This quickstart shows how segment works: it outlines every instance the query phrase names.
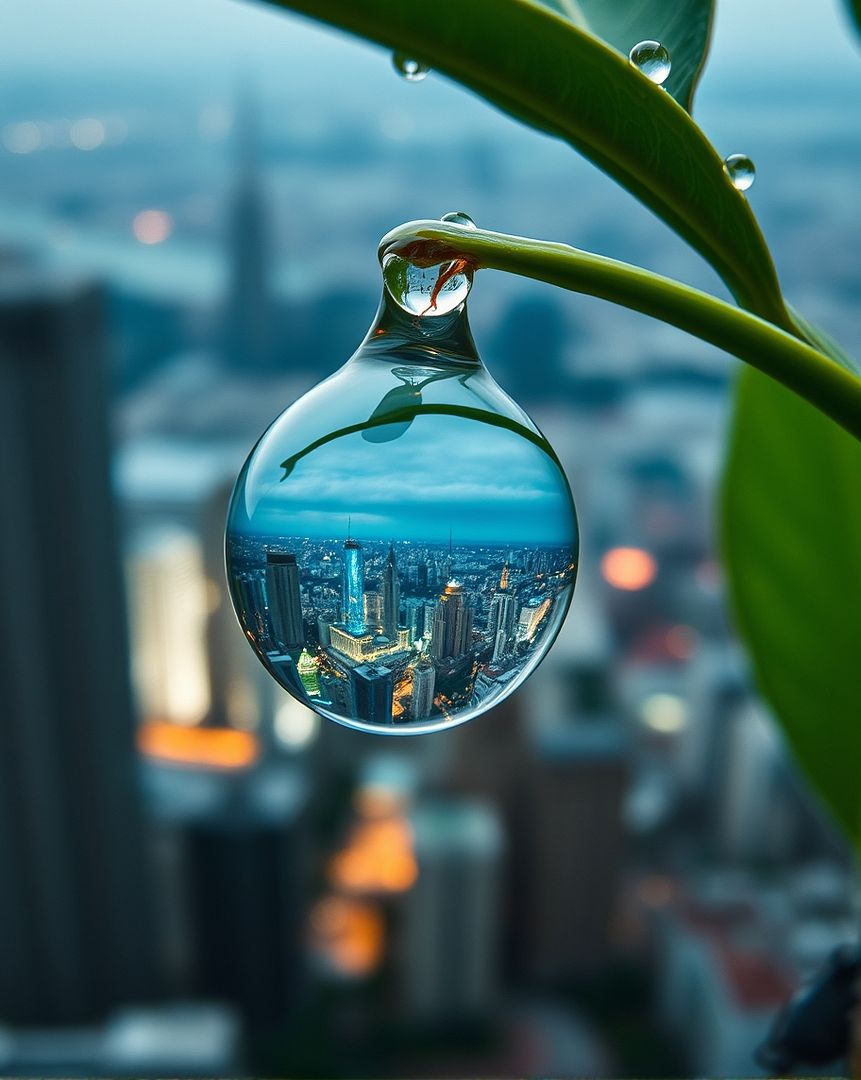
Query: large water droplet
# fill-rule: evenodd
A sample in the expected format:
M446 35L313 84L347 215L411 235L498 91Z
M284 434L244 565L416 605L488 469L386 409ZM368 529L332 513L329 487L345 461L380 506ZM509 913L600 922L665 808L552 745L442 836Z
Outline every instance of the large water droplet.
M640 71L651 81L657 85L662 85L667 79L671 70L671 59L668 50L660 42L652 40L645 40L638 43L629 51L629 62Z
M402 309L412 315L430 317L446 315L452 312L466 300L472 285L472 271L463 260L450 260L429 266L419 266L402 256L391 252L383 258L383 278L390 295Z
M227 571L233 602L245 636L270 674L294 697L329 719L370 733L409 734L441 730L474 718L504 699L525 680L551 647L570 604L577 567L578 529L569 486L552 448L525 414L495 383L476 354L462 301L469 286L457 285L459 310L429 333L423 319L407 318L389 296L395 270L408 282L439 281L439 266L423 270L397 255L404 267L392 262L378 319L356 354L335 374L288 408L261 437L241 471L230 505L226 541ZM408 311L428 302L428 288L416 288L420 298Z
M429 73L429 67L413 57L410 57L402 53L397 52L393 54L392 61L396 71L407 81L412 82L419 82L425 79Z
M462 211L453 211L443 215L441 221L460 225L466 228L472 229L476 229L476 224L469 215Z
M735 188L740 191L747 191L755 181L756 171L754 163L746 154L734 154L727 157L723 163L724 170Z

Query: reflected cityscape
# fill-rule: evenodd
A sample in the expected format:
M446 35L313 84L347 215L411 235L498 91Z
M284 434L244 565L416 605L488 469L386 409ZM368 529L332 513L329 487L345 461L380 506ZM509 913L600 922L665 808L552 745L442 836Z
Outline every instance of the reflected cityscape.
M304 538L232 536L228 540L228 566L236 609L248 637L268 669L287 690L326 715L373 728L429 726L458 721L485 710L511 692L542 655L564 616L576 571L570 548L529 546L519 548L444 546L411 542L363 543L349 536L341 543Z

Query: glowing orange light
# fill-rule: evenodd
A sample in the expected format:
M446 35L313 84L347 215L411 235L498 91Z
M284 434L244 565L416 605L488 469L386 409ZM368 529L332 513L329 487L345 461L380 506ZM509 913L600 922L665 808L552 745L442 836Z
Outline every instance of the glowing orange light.
M342 974L354 977L369 975L378 967L383 954L385 930L382 914L376 906L347 898L330 896L318 901L309 915L313 947L320 953Z
M413 886L418 876L418 868L412 849L412 831L404 818L400 817L365 820L354 828L347 846L330 860L328 871L330 880L334 886L352 894L367 895L404 892Z
M163 242L170 236L173 230L173 220L170 214L163 210L153 209L140 211L132 220L132 231L138 242L147 245L155 245Z
M653 556L642 549L630 547L617 547L606 552L601 561L601 572L606 582L615 588L628 591L635 591L645 588L655 580L658 568L657 563Z
M247 768L255 762L260 751L256 737L249 732L225 728L182 727L161 721L149 721L140 727L137 734L138 749L145 756L179 764L223 770L235 770Z

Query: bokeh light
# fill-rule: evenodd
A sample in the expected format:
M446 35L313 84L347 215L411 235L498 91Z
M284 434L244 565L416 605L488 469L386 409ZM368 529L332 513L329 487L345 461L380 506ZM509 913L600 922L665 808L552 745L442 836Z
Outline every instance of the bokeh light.
M163 210L155 209L150 209L139 212L132 221L132 231L135 237L141 244L154 245L161 243L168 239L173 230L173 220L170 214Z
M620 590L635 591L648 587L656 578L658 570L657 562L653 556L643 549L632 547L615 547L606 552L601 561L601 573L607 583Z

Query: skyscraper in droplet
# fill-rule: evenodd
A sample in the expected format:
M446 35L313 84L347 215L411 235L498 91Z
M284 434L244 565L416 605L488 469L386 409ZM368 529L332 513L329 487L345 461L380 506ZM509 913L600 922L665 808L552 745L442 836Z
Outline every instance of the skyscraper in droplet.
M361 543L349 537L344 543L342 589L342 603L344 624L350 633L358 635L364 632L364 558Z
M391 670L381 665L365 664L352 669L350 676L353 704L353 713L355 717L369 723L384 725L392 722L393 692L393 676Z
M440 597L434 618L431 652L435 660L461 656L468 650L472 639L473 609L466 601L461 583L451 580Z
M297 560L294 554L272 551L267 551L266 591L271 628L274 639L283 648L291 648L300 646L304 639L304 635Z
M393 641L396 639L399 622L400 602L400 586L396 558L391 543L382 578L382 622L384 635Z
M412 677L412 698L411 715L413 720L426 719L431 713L433 706L435 683L435 670L431 661L427 654L423 653L413 668Z

